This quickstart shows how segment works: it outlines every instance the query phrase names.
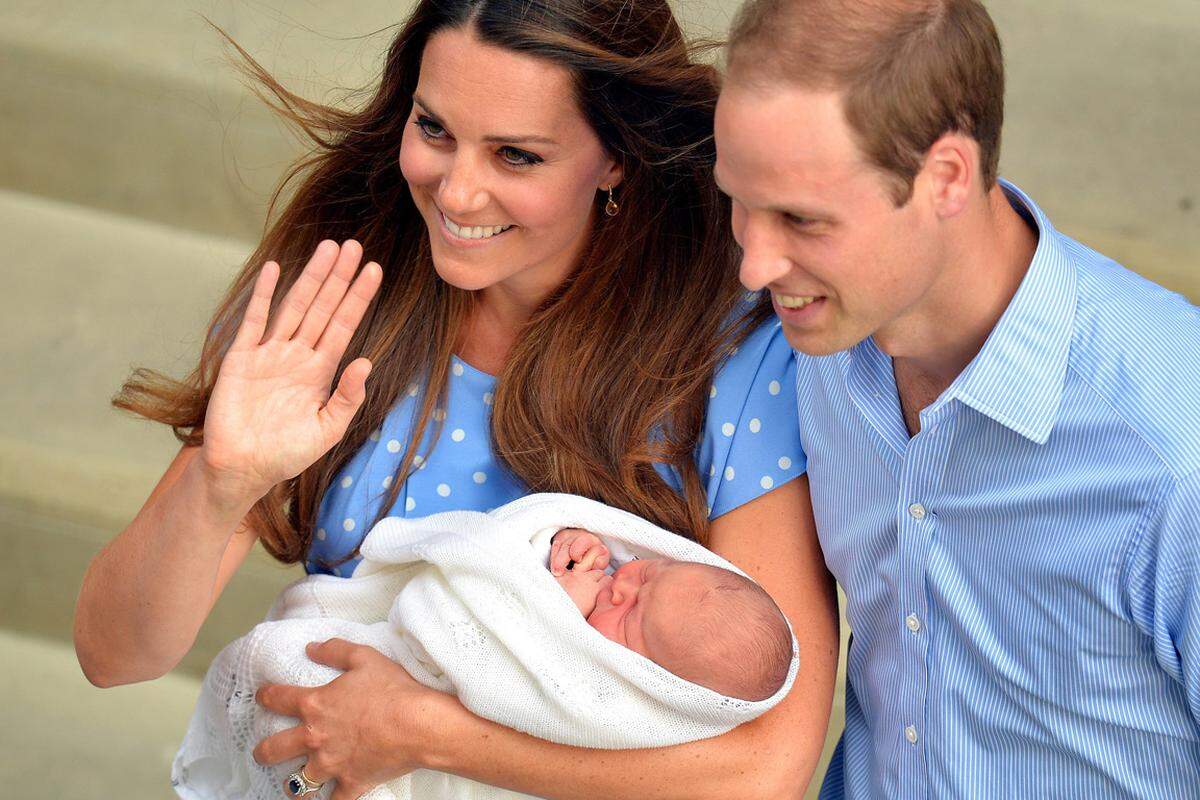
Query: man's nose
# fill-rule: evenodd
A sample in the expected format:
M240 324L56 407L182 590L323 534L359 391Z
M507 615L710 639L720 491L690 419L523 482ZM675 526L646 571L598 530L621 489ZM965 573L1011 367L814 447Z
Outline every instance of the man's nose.
M739 239L743 252L739 272L739 280L749 291L758 291L785 276L791 270L791 263L784 250L780 237L759 221L746 218L739 232Z
M469 154L460 151L454 157L439 187L438 200L440 206L447 216L456 217L458 222L479 222L465 218L486 208L489 194L483 167Z

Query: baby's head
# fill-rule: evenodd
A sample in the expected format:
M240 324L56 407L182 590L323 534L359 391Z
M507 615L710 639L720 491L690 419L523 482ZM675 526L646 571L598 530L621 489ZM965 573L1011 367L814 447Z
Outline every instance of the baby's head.
M785 682L792 659L792 637L783 615L767 593L751 580L728 570L703 564L665 559L634 560L622 566L601 590L588 622L604 636L639 653L682 678L728 696L755 701L772 697Z

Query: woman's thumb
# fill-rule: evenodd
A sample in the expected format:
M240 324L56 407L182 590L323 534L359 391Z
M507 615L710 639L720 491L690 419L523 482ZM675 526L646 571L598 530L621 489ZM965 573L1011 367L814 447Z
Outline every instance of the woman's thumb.
M339 379L335 390L322 410L338 433L339 438L344 432L365 398L365 383L372 369L372 363L366 358L357 358L345 367Z

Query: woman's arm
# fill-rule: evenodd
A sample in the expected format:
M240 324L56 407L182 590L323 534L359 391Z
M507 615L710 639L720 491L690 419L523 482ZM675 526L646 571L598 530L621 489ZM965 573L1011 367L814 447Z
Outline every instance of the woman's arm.
M265 707L302 719L302 725L262 741L254 754L264 764L306 755L311 778L339 780L333 800L351 800L377 784L417 767L436 769L529 794L562 800L602 797L630 800L720 798L794 798L802 796L820 756L832 701L838 648L836 597L816 540L806 477L789 482L717 519L712 526L712 548L759 580L793 623L800 648L801 670L790 694L774 710L715 739L664 748L614 751L576 748L536 739L472 715L452 697L423 688L397 666L371 649L336 640L309 649L313 659L347 671L345 675L316 690L272 685L259 693Z
M349 341L380 284L381 270L374 262L358 270L363 251L356 242L322 242L273 315L269 312L279 273L278 265L269 261L261 271L235 337L221 363L204 418L204 445L181 450L134 521L94 558L86 574L76 609L75 640L79 661L87 677L96 685L107 686L155 678L172 668L190 648L199 629L229 579L244 560L257 537L242 521L253 505L275 485L302 472L339 441L363 401L370 362L360 357L345 367L331 395L330 388Z
M109 686L157 678L171 669L186 654L218 596L255 543L255 533L240 523L256 498L246 497L240 502L222 497L204 474L196 446L181 449L134 520L94 558L85 575L76 610L74 630L76 652L86 677L97 686Z

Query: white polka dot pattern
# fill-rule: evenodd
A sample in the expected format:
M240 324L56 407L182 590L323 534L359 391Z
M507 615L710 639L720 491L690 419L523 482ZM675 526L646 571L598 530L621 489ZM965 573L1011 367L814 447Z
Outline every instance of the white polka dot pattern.
M772 321L751 332L718 371L709 387L709 404L702 441L697 449L697 467L706 491L711 517L716 517L770 490L762 478L769 477L774 488L802 473L805 464L796 435L794 379L790 348ZM525 487L491 453L490 419L496 380L456 358L451 364L447 396L444 405L436 409L434 422L442 423L440 440L434 442L430 424L389 515L424 515L456 509L488 510L527 494ZM356 547L393 487L393 477L409 444L421 384L413 382L369 441L344 467L322 501L317 521L326 538L314 537L308 560L309 571L324 569L319 565L338 561ZM655 471L678 492L682 480L674 469L658 463ZM769 432L770 452L764 447L764 435L753 435L757 431ZM347 575L354 566L353 559L343 567ZM740 473L747 477L736 480L725 477Z

